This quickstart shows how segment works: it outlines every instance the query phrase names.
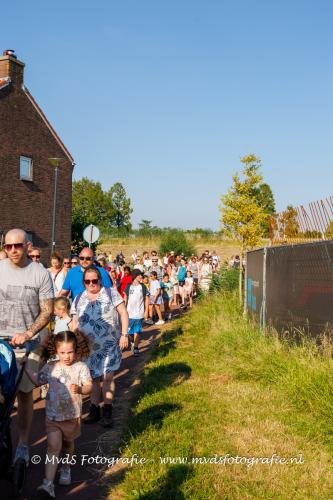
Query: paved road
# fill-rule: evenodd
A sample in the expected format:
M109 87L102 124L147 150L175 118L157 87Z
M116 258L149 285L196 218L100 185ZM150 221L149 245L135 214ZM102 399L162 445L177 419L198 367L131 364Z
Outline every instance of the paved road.
M140 346L141 356L135 359L130 351L124 351L123 360L120 370L116 373L116 391L114 405L114 425L112 429L107 431L97 424L91 425L82 425L82 434L76 442L77 463L72 467L72 483L70 487L56 486L56 498L66 498L83 500L105 498L106 488L103 480L101 467L94 465L81 465L82 455L97 456L95 455L105 456L117 454L120 439L122 432L122 426L127 416L130 405L130 390L143 368L148 356L148 352L151 348L154 341L159 332L154 326L144 330ZM41 457L41 463L37 465L31 463L28 469L27 482L24 494L21 499L31 500L36 498L36 488L42 481L46 447L46 438L44 421L45 417L44 409L45 401L39 399L39 388L34 391L35 398L34 409L34 417L32 430L30 451L31 457L37 455ZM12 486L9 482L0 480L1 498L8 500L13 499ZM16 445L16 412L12 419L12 431L14 444ZM86 397L83 407L83 417L88 412L89 402Z

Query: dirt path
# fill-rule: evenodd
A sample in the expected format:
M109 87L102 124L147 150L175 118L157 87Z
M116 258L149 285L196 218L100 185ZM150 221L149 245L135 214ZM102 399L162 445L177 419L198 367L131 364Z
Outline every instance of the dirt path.
M105 430L99 424L87 425L82 424L82 435L76 440L76 463L72 468L72 484L68 487L56 485L56 499L65 498L85 500L105 498L106 490L103 479L103 468L95 464L82 463L83 460L96 455L102 456L117 455L124 423L126 421L131 403L131 389L137 382L139 376L149 358L149 352L157 338L161 336L162 332L154 327L145 328L141 338L140 349L140 356L135 358L129 350L124 352L121 368L115 376L116 384L116 391L114 405L114 424L112 429ZM30 463L27 474L27 483L22 499L31 500L36 498L36 488L42 482L46 447L44 400L39 400L39 389L35 389L34 394L34 416L31 436L30 457L38 456L42 458L39 464ZM13 499L12 485L8 482L0 480L1 498L8 499ZM14 445L16 446L16 412L12 419L12 432ZM89 403L87 397L83 405L83 417L87 414Z

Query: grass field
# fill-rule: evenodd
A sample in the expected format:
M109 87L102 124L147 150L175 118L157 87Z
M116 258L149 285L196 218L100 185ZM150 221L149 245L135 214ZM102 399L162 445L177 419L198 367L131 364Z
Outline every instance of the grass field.
M111 252L115 256L120 250L124 253L126 260L130 260L132 254L135 251L142 255L143 251L159 250L160 239L156 237L152 239L142 238L114 238L108 240L104 237L96 252L105 252L108 256ZM216 237L202 239L193 237L189 237L190 240L194 245L199 256L207 249L211 251L215 250L222 260L229 260L231 256L239 253L239 248L236 242L226 240Z
M126 436L123 443L123 456L129 459L135 454L149 461L143 465L115 467L110 474L110 499L162 500L167 499L327 499L333 497L333 389L332 374L333 364L330 349L322 355L312 343L299 346L287 344L272 336L265 336L243 319L233 296L218 294L206 299L196 305L191 313L169 326L159 346L155 348L152 359L142 375ZM241 464L192 463L192 458L215 461L224 456L248 462ZM273 455L274 460L296 458L300 463L268 463ZM172 464L161 463L171 457ZM264 459L264 463L255 463L255 459Z

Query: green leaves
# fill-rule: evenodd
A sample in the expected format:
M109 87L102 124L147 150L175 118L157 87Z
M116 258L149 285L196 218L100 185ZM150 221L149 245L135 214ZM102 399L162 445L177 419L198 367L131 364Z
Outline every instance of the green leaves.
M131 223L130 218L133 211L131 207L131 200L126 195L126 191L120 182L115 183L107 192L104 192L100 183L84 177L82 179L73 182L72 195L72 250L78 253L84 244L82 237L83 229L90 224L94 224L103 230L123 230L127 232L131 229Z
M255 247L260 241L264 233L268 218L268 207L275 210L274 199L270 189L268 185L262 183L263 177L260 172L261 160L253 154L241 158L243 166L242 178L237 172L233 177L233 184L226 194L221 197L222 203L220 207L221 215L221 221L227 235L236 239L240 242L242 253L248 249Z

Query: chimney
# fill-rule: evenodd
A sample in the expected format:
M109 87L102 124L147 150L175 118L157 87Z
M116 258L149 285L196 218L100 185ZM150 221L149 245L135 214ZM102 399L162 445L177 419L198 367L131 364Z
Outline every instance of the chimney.
M24 63L18 60L15 54L15 51L10 49L4 51L2 56L0 56L0 78L4 78L9 77L14 85L21 86L23 83Z

